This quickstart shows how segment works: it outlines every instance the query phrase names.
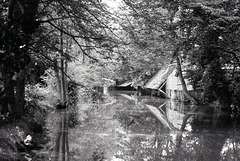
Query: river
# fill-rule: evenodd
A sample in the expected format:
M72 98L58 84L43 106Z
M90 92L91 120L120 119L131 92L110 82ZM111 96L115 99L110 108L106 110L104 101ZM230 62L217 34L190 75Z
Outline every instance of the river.
M219 160L235 161L240 160L240 131L238 127L232 127L225 126L224 119L217 114L216 111L209 107L195 107L181 103L149 96L135 96L134 93L126 91L114 91L97 103L81 103L77 108L74 115L69 114L71 124L68 133L68 150L69 160L74 161L173 161L221 161Z

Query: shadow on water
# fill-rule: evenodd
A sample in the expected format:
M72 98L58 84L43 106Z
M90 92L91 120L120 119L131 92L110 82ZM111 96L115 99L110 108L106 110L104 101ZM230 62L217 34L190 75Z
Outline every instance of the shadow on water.
M240 160L240 140L239 138L240 130L229 125L229 120L230 116L216 107L198 106L198 107L168 100L151 97L137 97L126 91L123 93L116 92L110 96L106 96L103 102L96 105L82 104L78 111L78 115L86 114L84 119L80 120L77 125L69 130L69 151L71 160L79 160L88 161L92 160L123 161L132 161L176 160L176 161L183 160L196 161L201 160L205 161L222 160ZM86 110L81 110L83 108Z

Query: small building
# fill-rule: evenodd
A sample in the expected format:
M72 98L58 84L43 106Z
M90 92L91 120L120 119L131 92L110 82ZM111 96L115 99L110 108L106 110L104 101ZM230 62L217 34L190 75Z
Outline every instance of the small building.
M173 63L160 70L145 84L144 88L147 89L155 89L159 91L164 94L166 98L169 98L174 100L183 101L185 100L185 98L183 94L181 81L180 81L176 63ZM185 82L189 91L193 91L193 88L189 81L186 79L185 78Z
M150 96L148 95L153 96L160 97L164 97L164 95L158 90L154 89L144 88L144 86L146 83L147 81L148 83L149 78L144 78L144 79L137 81L133 84L133 87L137 90L136 94L139 96Z

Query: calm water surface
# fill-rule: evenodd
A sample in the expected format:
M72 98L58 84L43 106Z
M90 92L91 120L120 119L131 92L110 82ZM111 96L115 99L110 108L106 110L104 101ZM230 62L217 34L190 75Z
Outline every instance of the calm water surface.
M98 104L81 104L78 108L78 124L69 130L69 142L70 160L75 161L165 161L169 161L173 160L180 161L215 161L222 160L235 161L240 160L240 132L238 128L231 128L224 126L224 121L219 120L220 117L212 110L208 107L200 107L196 108L167 100L156 98L143 96L139 97L134 96L133 93L123 92L114 92L105 98L103 102Z

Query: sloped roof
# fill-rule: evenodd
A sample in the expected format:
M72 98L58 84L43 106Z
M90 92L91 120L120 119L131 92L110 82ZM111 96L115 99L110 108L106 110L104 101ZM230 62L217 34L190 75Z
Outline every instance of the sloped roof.
M123 83L119 85L116 86L118 87L123 87L132 86L133 84L133 82L126 82L124 83Z
M159 89L162 84L166 81L168 77L173 71L176 67L176 64L171 64L166 67L160 70L145 84L144 88L155 89Z
M141 79L143 80L138 80L134 82L132 86L137 89L138 86L143 87L145 83L143 82L146 82L145 79Z

